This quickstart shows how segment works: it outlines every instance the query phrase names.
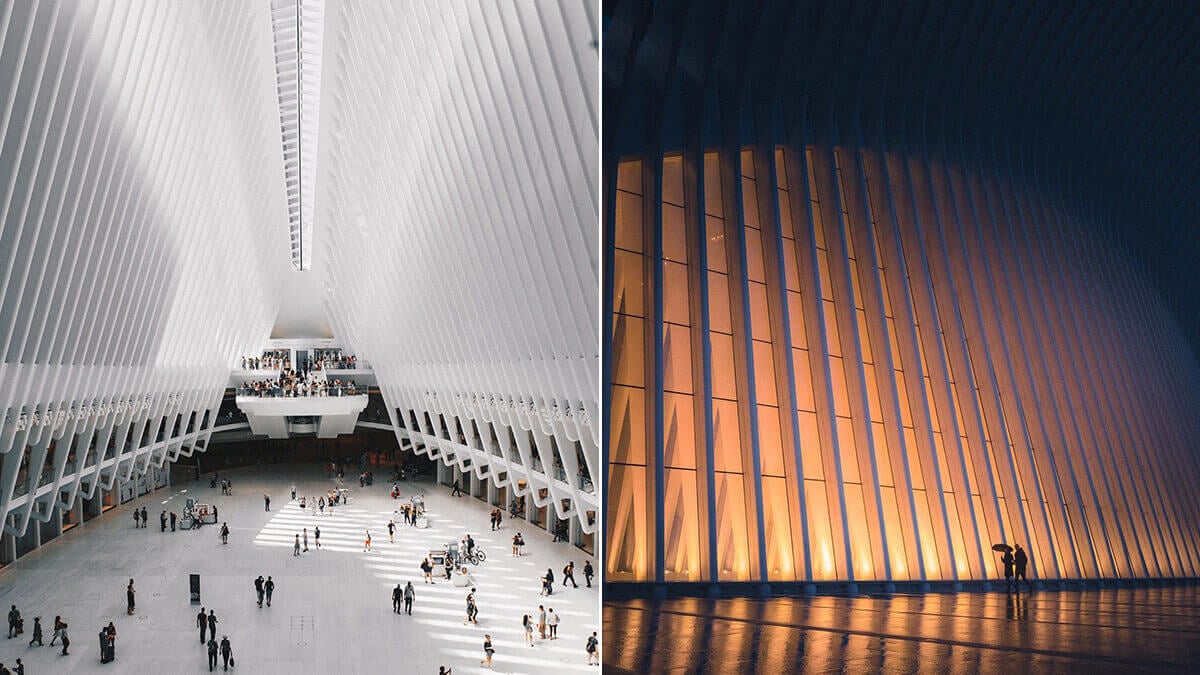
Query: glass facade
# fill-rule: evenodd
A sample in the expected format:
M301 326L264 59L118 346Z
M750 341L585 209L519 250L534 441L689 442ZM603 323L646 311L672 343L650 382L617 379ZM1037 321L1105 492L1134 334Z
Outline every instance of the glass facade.
M1196 433L1197 420L1174 417L1194 366L1171 314L1137 267L1090 229L1086 214L986 163L961 165L861 144L815 140L801 144L745 145L622 157L617 163L613 214L604 247L611 266L607 393L610 415L606 574L609 582L750 582L983 580L999 575L993 543L1021 544L1030 553L1032 577L1055 579L1195 576L1200 571L1195 474L1177 446L1181 434Z

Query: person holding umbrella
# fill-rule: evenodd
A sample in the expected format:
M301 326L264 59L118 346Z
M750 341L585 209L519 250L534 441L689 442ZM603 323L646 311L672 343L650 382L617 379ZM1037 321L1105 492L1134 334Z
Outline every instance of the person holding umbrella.
M1016 588L1013 580L1014 564L1014 558L1012 554L1012 547L1003 543L999 543L992 546L992 550L998 552L1002 553L1001 560L1006 581L1006 592L1010 592Z

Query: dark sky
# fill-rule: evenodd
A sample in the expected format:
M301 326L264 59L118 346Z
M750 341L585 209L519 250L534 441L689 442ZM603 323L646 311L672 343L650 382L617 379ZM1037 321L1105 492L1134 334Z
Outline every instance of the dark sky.
M1091 201L1102 207L1094 225L1136 259L1167 300L1200 359L1200 2L1150 0L998 2L839 0L806 2L791 0L604 0L604 87L614 87L638 75L619 55L630 34L662 35L663 51L680 50L679 64L700 63L715 56L717 74L739 82L773 81L782 72L814 73L801 83L818 96L829 90L839 96L876 96L881 107L899 109L925 96L941 101L933 108L1020 144L1041 148ZM609 125L613 110L605 107L605 145L617 138ZM619 122L623 134L643 121L624 114ZM778 95L767 86L763 95Z

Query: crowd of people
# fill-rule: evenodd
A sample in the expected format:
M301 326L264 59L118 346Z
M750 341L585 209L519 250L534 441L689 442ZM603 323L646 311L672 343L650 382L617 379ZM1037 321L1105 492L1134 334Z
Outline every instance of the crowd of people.
M330 370L353 369L357 367L356 356L342 354L340 350L326 350L318 349L313 351L313 357L312 362L314 370Z
M281 370L290 368L290 358L285 352L277 355L269 353L261 357L253 357L243 356L241 360L241 370Z
M352 370L358 367L356 356L344 354L338 349L314 349L310 358L298 360L298 364L304 370L320 371L335 370ZM285 350L266 351L262 356L241 356L241 370L286 370L292 368L290 351Z
M366 392L351 380L335 379L331 380L320 375L315 371L300 372L289 370L285 370L280 373L280 377L273 379L249 381L238 389L238 395L245 396L274 397L315 397L353 395Z

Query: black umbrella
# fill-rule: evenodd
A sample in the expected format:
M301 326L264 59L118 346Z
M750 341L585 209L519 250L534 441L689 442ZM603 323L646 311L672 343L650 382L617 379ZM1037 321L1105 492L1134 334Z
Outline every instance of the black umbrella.
M1006 544L1002 543L992 544L992 550L998 552L1012 552L1013 548Z

